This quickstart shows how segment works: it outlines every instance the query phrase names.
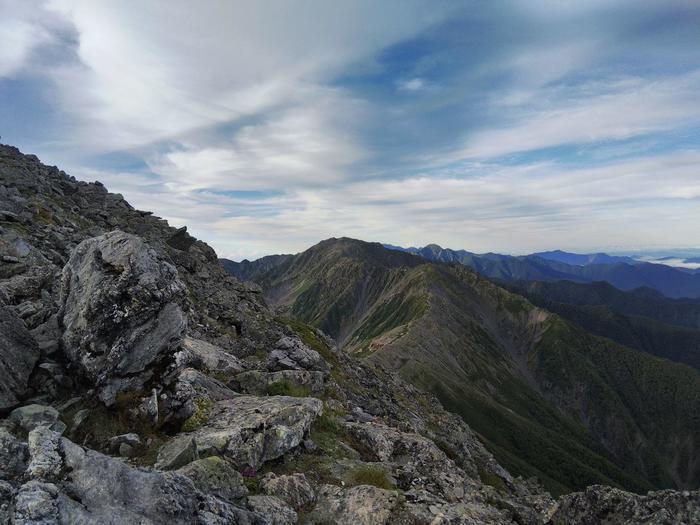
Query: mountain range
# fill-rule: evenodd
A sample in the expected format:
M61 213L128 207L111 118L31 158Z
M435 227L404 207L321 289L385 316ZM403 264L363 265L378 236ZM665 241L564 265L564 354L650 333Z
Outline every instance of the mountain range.
M634 305L635 296L608 290L522 289L532 302L460 264L427 261L419 256L352 239L328 239L298 255L276 256L226 267L246 273L256 284L231 276L210 246L148 211L138 210L99 182L83 182L12 147L0 144L0 524L296 524L426 525L435 523L486 524L697 523L700 516L698 452L700 393L697 370L599 336L533 302L537 300L580 306L603 303L621 315L640 316L681 329L692 329L697 309L692 300L670 301L649 290L633 292L654 299L656 306Z
M453 250L431 245L421 248L402 248L388 245L389 248L415 254L432 261L449 262L457 262L472 268L484 276L502 281L534 280L541 281L552 281L567 280L584 283L599 281L605 281L622 290L631 290L642 287L652 288L669 297L675 298L688 297L700 297L700 274L695 270L639 261L626 257L619 257L602 254L576 254L559 251L543 252L522 256L513 256L490 253L476 254L462 250Z
M346 352L393 372L417 386L434 393L448 409L463 416L501 463L518 474L538 476L553 493L564 492L594 483L616 484L634 490L656 487L692 487L700 481L698 454L700 422L694 415L700 407L700 377L694 368L655 357L590 331L495 284L464 265L454 263L455 256L466 261L464 255L427 248L435 256L450 259L451 263L433 262L404 251L388 249L379 244L343 238L324 241L302 253L278 260L279 264L253 277L263 287L265 299L281 314L306 322L331 335ZM500 259L486 255L479 260Z

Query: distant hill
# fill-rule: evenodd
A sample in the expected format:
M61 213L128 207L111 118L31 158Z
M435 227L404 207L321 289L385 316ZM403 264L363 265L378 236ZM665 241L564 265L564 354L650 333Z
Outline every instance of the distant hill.
M534 253L530 255L544 259L563 263L574 266L583 266L591 264L613 264L617 263L636 264L640 263L631 257L621 256L611 256L605 253L583 254L572 253L558 250L549 251Z
M625 257L619 258L601 254L580 255L563 252L548 252L523 256L514 256L495 254L476 254L462 250L453 250L432 245L422 248L403 248L390 246L391 249L400 250L415 254L431 261L458 262L472 268L484 276L501 281L550 281L569 280L575 282L587 283L597 281L605 281L622 290L631 290L642 287L652 288L671 298L700 297L700 273L670 266L637 261L627 262ZM564 262L560 259L579 262L575 264ZM581 266L581 261L589 261ZM602 264L602 260L610 261Z
M664 358L689 365L700 370L700 299L669 299L651 289L640 289L627 292L621 291L604 282L581 284L568 281L554 282L522 282L505 284L507 288L525 297L534 304L557 314L595 334L607 337L627 346Z
M327 240L254 277L263 287L265 298L280 314L306 322L330 334L346 352L395 372L412 383L437 395L446 407L463 417L477 432L497 458L512 471L527 476L536 475L555 493L595 483L615 484L641 491L649 487L695 487L700 481L700 466L694 461L700 450L700 375L690 367L663 360L596 335L501 288L460 264L433 263L410 253L386 249L380 245L343 238ZM537 265L542 258L533 258L525 262Z
M219 259L226 270L239 279L243 281L247 281L251 279L259 273L264 272L285 261L293 255L281 254L283 255L269 255L253 261L245 259L239 262L237 262L224 258Z

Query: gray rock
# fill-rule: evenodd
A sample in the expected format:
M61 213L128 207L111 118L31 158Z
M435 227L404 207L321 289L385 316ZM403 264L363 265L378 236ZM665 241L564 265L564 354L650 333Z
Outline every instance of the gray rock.
M191 399L202 397L216 401L231 398L236 394L224 384L216 379L212 378L197 370L190 368L186 368L178 376L174 389L174 396L184 402Z
M307 518L308 522L313 524L332 523L340 525L384 525L392 522L391 518L394 511L402 502L398 492L378 488L373 486L363 485L348 488L344 488L331 485L323 485L320 490L317 504L314 510Z
M6 410L18 404L26 392L28 379L40 355L40 351L25 324L16 314L13 310L0 299L0 347L0 410Z
M16 498L13 523L19 525L58 525L61 521L59 515L58 505L56 499L59 493L58 489L54 484L31 480L19 488Z
M132 457L137 448L141 446L142 442L138 434L132 433L127 433L109 438L107 445L109 450L113 453L117 453L123 457Z
M196 523L211 524L238 523L263 524L263 519L255 514L198 490L188 477L178 474L132 468L121 460L82 448L54 433L51 437L47 429L38 429L52 444L58 442L57 456L60 468L54 471L53 482L49 483L40 478L31 480L19 489L15 502L15 522L36 524L71 523L122 525L135 523L172 524L185 524ZM44 448L35 448L32 453L45 454ZM37 460L33 455L32 464Z
M551 523L565 523L573 525L586 525L596 523L629 525L641 523L656 525L678 524L687 525L700 523L700 491L679 491L667 490L652 492L642 495L635 494L607 486L594 485L587 487L586 491L569 494L561 497L551 519Z
M376 423L349 423L344 426L352 436L367 447L382 463L390 467L392 474L402 486L408 486L418 480L429 491L448 501L455 501L463 497L466 488L471 482L463 470L430 440L417 434L402 432L390 427Z
M269 353L267 365L270 371L285 370L285 369L296 370L315 370L327 372L330 368L328 364L318 352L309 348L300 341L297 337L284 336L275 343L273 350Z
M13 514L13 507L14 492L11 485L6 481L0 480L0 525L10 525Z
M73 435L81 431L82 427L88 419L91 413L91 409L81 409L74 414L69 432L70 435Z
M138 388L150 377L146 370L157 361L170 353L180 342L186 323L180 304L184 302L185 287L178 277L176 268L164 260L140 238L120 231L113 232L83 241L74 251L63 270L61 285L61 303L60 320L65 329L62 340L67 354L100 389L100 396L105 403L112 404L119 390Z
M33 478L44 481L54 481L60 473L62 466L62 459L59 451L61 435L45 427L40 426L30 432L28 439L28 446L31 460L27 469L27 474Z
M297 370L285 370L268 373L255 370L251 370L237 375L235 379L239 386L241 391L252 394L263 394L267 392L268 387L276 383L285 382L296 388L306 388L309 392L316 393L322 392L324 388L324 372L317 371Z
M26 467L28 459L28 449L27 444L18 439L5 428L0 427L0 479L13 479L23 473Z
M178 364L185 366L189 366L208 373L215 373L227 375L235 375L245 370L245 366L238 358L227 353L223 349L204 341L186 337L182 342L180 351L177 356Z
M173 461L166 458L181 457L177 451L183 452L189 450L188 440L193 438L197 457L222 456L228 458L238 469L248 467L256 469L265 462L279 457L301 443L311 424L322 411L322 401L312 398L296 398L284 396L256 397L250 396L241 396L218 402L210 409L207 422L200 428L191 433L179 436L164 446L159 455L158 465L172 465Z
M275 496L257 495L248 497L248 505L250 509L259 514L265 516L271 525L293 525L297 523L297 513L284 502Z
M269 473L263 477L260 483L261 489L265 494L275 496L284 501L296 510L312 506L316 500L316 496L313 488L309 482L303 474L299 473L277 476L273 473Z
M177 470L178 473L186 476L192 480L197 488L203 492L214 495L223 499L234 502L240 502L248 493L241 474L227 461L217 456L213 456L204 459L193 461L184 467Z
M195 461L198 457L196 444L191 435L182 435L174 438L161 447L159 451L155 467L162 470L174 470L186 465L191 462Z
M36 404L32 404L16 408L9 416L9 420L26 432L28 432L40 426L44 426L61 433L65 430L66 426L63 422L59 420L59 413L55 408L48 406Z

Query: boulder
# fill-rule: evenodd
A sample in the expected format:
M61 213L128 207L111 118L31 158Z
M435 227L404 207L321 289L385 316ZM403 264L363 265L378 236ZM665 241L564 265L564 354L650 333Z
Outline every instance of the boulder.
M186 325L186 319L180 305L185 303L185 286L179 278L175 267L163 259L139 237L118 230L80 242L63 269L61 284L61 307L59 318L64 328L62 343L67 355L99 389L101 399L109 405L114 403L117 393L122 390L142 388L151 375L150 367L163 358L170 355L180 342Z
M29 480L18 489L14 502L14 523L95 523L116 525L138 523L187 524L191 523L214 524L234 523L264 524L264 518L205 492L198 490L189 477L178 473L139 469L128 466L122 460L84 449L44 427L40 427L30 433L31 462L27 472ZM45 465L44 469L31 468L38 464Z
M31 404L25 406L19 407L12 411L9 417L10 421L27 433L40 426L44 426L61 433L66 429L66 425L58 419L60 414L54 407L36 404Z
M0 479L12 479L22 474L26 468L28 457L28 449L27 444L18 439L5 428L0 427Z
M0 299L0 347L0 411L4 411L18 404L26 392L28 379L40 355L40 351L24 322L19 318L12 308L8 306Z
M258 495L248 497L248 505L250 509L257 513L266 517L269 521L269 525L296 525L298 517L296 512L280 499L273 496Z
M184 467L177 470L177 473L184 475L191 479L196 487L203 492L211 494L228 501L237 502L241 501L248 493L241 474L227 461L217 456L194 461Z
M361 485L349 488L345 488L332 485L323 485L320 489L317 505L311 514L307 516L307 522L314 524L333 523L339 525L384 525L392 522L392 514L402 501L400 493L396 491L387 490L368 485Z
M403 489L418 485L448 501L455 501L462 498L470 482L463 470L430 440L417 434L398 431L397 429L377 423L347 423L345 426L350 435L363 444L377 459L391 468L392 474Z
M13 489L9 482L0 479L0 525L8 525L11 523L12 515Z
M199 429L179 436L164 446L159 453L157 465L172 465L172 461L165 458L175 456L174 451L178 450L182 451L189 450L188 440L194 440L195 457L223 456L227 458L239 469L247 467L256 469L265 462L279 457L301 443L311 424L322 411L322 401L312 398L298 398L283 396L257 397L250 396L239 396L232 399L217 402L209 409L206 420Z
M182 435L174 438L161 447L159 451L155 467L162 470L173 470L184 466L196 460L198 456L196 444L192 436L186 435Z
M304 474L298 473L278 476L273 473L268 473L261 479L260 486L263 492L268 495L275 496L288 504L296 510L313 506L316 496L313 488L307 479Z
M239 359L216 346L204 341L186 337L182 342L180 351L177 356L178 364L192 367L210 374L233 375L237 374L245 370L245 366Z
M328 364L318 352L309 348L298 337L284 336L275 343L273 350L269 353L268 358L267 366L270 371L287 370L316 370L326 372L330 369Z

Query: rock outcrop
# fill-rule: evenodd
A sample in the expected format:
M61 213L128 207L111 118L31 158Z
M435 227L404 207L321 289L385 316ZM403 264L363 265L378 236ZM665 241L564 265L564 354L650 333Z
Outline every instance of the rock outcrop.
M120 231L115 231L83 242L75 250L63 270L61 285L61 305L60 319L64 328L62 343L66 354L100 390L100 397L107 405L112 404L120 391L141 388L154 372L150 367L172 351L179 344L186 326L186 319L180 304L184 302L185 286L178 277L176 268L164 260L140 238Z
M4 411L18 404L25 393L29 377L40 355L39 349L25 324L11 308L0 298L0 356L0 411Z

